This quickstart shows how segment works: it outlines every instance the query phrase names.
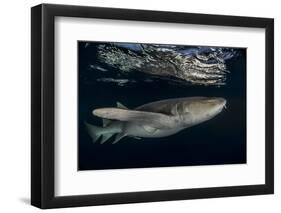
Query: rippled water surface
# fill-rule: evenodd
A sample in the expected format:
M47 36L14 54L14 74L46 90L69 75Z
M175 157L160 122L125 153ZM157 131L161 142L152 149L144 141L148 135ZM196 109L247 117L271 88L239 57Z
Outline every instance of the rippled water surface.
M225 62L233 58L238 54L237 50L230 48L190 47L185 46L167 45L145 44L136 44L132 45L126 44L110 43L112 44L100 44L98 47L98 59L102 62L117 69L121 72L125 73L130 72L141 72L149 75L153 75L154 78L165 78L170 77L170 81L176 81L181 84L212 85L225 85L226 75L228 71ZM100 81L108 81L108 78L101 78ZM120 80L122 83L122 79L112 79L112 82ZM104 68L100 67L100 71L106 71Z

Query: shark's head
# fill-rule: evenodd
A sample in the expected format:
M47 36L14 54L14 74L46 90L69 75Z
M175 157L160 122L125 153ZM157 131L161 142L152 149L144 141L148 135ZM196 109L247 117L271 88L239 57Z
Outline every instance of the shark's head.
M224 98L212 97L195 97L197 98L192 98L184 100L178 107L179 114L181 119L184 123L188 125L193 124L191 125L197 124L203 122L212 118L218 114L222 111L226 104L226 100Z

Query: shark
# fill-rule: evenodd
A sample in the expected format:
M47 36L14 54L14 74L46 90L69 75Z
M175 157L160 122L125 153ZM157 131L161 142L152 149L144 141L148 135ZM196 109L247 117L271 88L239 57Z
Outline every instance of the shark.
M170 136L188 128L210 120L221 112L226 106L226 99L219 97L185 97L179 98L167 99L153 102L142 105L133 109L129 109L118 101L117 103L117 107L107 107L94 109L92 112L93 115L101 118L103 122L103 126L96 126L86 122L85 123L86 128L90 136L94 142L100 141L101 145L115 135L112 145L118 142L125 137L132 137L137 139L148 138L158 138Z

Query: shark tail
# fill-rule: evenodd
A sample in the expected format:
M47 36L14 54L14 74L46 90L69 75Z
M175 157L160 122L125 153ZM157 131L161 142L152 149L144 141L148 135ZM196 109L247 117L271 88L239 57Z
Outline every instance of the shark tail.
M95 126L86 122L84 122L85 125L88 133L92 139L95 144L100 138L100 143L102 144L111 138L114 134L118 133L117 131L112 128L106 126L102 127Z

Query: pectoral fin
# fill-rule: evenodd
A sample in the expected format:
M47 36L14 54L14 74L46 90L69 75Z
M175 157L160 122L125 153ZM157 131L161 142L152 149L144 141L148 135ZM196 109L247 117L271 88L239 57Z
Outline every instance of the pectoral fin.
M151 134L154 134L158 129L148 125L143 125L143 127L145 130L146 131Z

